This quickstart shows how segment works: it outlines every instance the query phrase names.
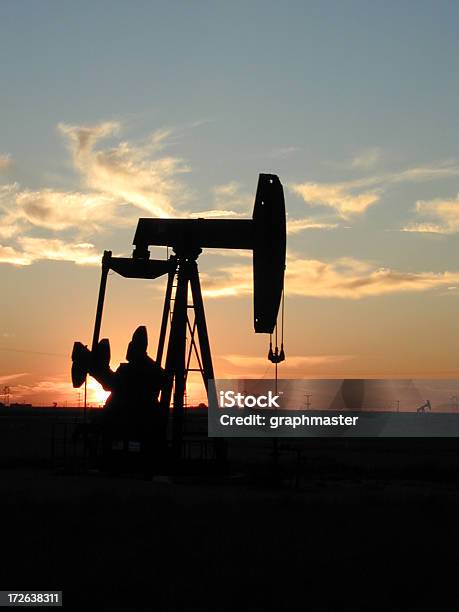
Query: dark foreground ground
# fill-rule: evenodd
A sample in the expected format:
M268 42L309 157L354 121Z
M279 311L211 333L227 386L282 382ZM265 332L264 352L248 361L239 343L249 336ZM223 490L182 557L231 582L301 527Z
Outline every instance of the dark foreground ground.
M0 422L2 449L0 477L0 493L3 511L1 589L64 590L64 609L86 610L91 602L100 610L337 610L346 609L385 610L455 610L458 606L458 446L455 440L401 440L309 441L299 455L298 448L282 447L276 468L270 444L240 440L231 448L228 473L218 474L209 462L189 461L167 483L143 480L139 474L111 477L81 468L70 470L59 460L49 461L50 439L43 419L32 421L28 418ZM33 454L30 448L30 439L36 440Z

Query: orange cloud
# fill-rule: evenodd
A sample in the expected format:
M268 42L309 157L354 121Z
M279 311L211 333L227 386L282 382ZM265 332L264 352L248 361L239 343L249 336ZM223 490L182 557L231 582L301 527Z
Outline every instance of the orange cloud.
M33 225L55 231L61 231L71 228L82 227L87 231L99 231L106 228L107 219L111 225L126 225L126 219L115 214L117 203L111 197L98 194L86 194L78 192L60 192L47 189L39 191L23 191L18 193L16 197L17 210L19 215Z
M290 254L287 260L285 287L286 294L310 297L352 299L414 291L424 291L451 286L459 283L459 272L444 272L440 273L428 272L408 273L376 266L372 263L352 258L343 258L331 261L324 261L313 259L305 259ZM252 293L252 265L238 263L217 268L211 275L207 274L203 275L203 292L206 296L215 298L227 296L235 296Z
M21 251L8 246L4 246L0 245L0 263L8 263L22 266L29 265L39 260L68 261L83 265L99 264L101 259L100 253L96 250L92 244L86 243L68 243L58 239L52 239L28 237L23 237L18 239Z
M0 244L0 263L4 263L16 265L29 265L32 263L32 259L26 254L15 249L15 248L8 246L4 246Z
M365 212L369 207L378 202L380 195L377 190L367 191L360 193L353 193L353 187L347 183L337 184L305 182L301 184L295 184L291 186L292 191L304 199L306 203L314 206L318 205L330 207L336 210L342 218L348 218L353 215Z
M340 259L330 262L297 258L289 258L286 275L286 294L303 296L354 299L379 295L416 291L425 291L454 284L459 278L459 272L448 272L436 273L430 272L408 273L386 268L375 267L371 263L350 258Z
M405 227L402 231L409 232L431 233L452 234L459 232L459 193L456 198L450 199L436 199L428 201L418 201L416 204L416 211L418 216L428 220L418 223L414 223Z

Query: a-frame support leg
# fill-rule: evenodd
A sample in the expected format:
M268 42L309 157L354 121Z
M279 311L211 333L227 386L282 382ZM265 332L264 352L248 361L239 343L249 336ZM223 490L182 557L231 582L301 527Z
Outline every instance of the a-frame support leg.
M176 269L168 273L168 279L166 289L163 311L161 325L156 358L157 363L161 364L163 355L165 342L170 311L170 306L172 294L172 290L174 281L176 274Z
M161 400L162 410L169 410L170 401L172 393L172 387L174 387L172 440L174 457L178 459L181 453L183 418L183 405L185 389L185 368L188 286L189 279L188 274L188 261L181 261L179 265L177 276L177 287L176 291L165 366L166 372L169 377L168 383L163 392Z
M210 392L215 394L215 389L213 385L209 385L209 380L215 379L200 282L197 264L194 260L184 258L179 261L177 276L177 286L169 337L165 368L169 376L168 384L163 391L161 399L162 409L168 412L173 388L172 448L174 459L179 459L181 455L184 411L184 399L188 364L186 349L186 333L189 326L188 311L188 284L190 285L195 317L194 327L197 333L199 342L199 353L198 353L193 334L192 341L196 352L208 398L208 403L217 399L209 397ZM165 302L163 314L163 324L161 328L160 339L164 344L165 332L169 310ZM218 440L216 444L217 455L221 460L226 457L224 440ZM170 275L166 297L170 303L174 275ZM162 354L162 349L158 346L158 353Z
M197 327L201 356L203 381L207 392L208 406L208 410L211 403L216 407L217 403L215 384L209 385L209 380L214 380L214 373L210 346L203 302L197 263L195 261L190 272L190 283L195 312L195 318ZM217 459L221 465L225 466L227 458L227 447L225 439L218 437L215 441L215 448Z
M197 264L198 263L194 262L190 266L190 283L191 291L195 313L195 318L198 335L201 356L203 381L208 394L209 390L208 380L214 378L214 373L208 334L204 308L203 303Z

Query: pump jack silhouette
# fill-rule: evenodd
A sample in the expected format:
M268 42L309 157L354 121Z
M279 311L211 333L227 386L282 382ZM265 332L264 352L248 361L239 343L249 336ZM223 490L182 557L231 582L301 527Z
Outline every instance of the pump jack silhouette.
M105 251L102 260L102 270L92 342L92 352L96 351L99 340L108 274L110 269L126 278L155 279L168 274L156 359L158 364L162 363L169 328L165 365L167 382L161 394L161 409L169 410L173 398L173 416L172 441L174 454L177 458L181 453L185 393L192 352L194 351L209 401L217 401L212 395L214 387L208 381L215 379L197 261L204 248L249 249L253 251L254 332L272 334L276 324L284 283L286 244L286 224L285 205L282 184L276 175L260 173L252 219L240 220L191 219L162 219L140 218L133 241L135 247L131 258L113 257L111 251ZM79 387L85 382L88 371L87 365L74 362L72 369L73 387ZM166 260L150 259L149 246L165 246L173 248L173 254ZM186 345L187 331L191 335L188 355ZM190 321L189 310L194 310L194 320ZM189 291L192 301L188 302Z

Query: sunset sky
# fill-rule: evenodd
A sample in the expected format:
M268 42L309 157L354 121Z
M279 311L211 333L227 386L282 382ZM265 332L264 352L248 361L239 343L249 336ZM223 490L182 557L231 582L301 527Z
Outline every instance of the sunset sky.
M0 98L0 386L10 385L13 401L76 403L78 394L70 385L70 356L74 339L90 344L103 249L130 256L137 218L189 216L250 217L259 172L277 173L284 185L289 226L286 289L285 363L278 369L281 377L376 377L457 378L459 353L457 314L459 299L459 83L457 76L459 5L449 2L371 1L206 2L14 1L0 3L0 41L2 94ZM253 334L250 253L206 251L199 260L217 377L272 377L273 369L267 360L268 336ZM111 338L114 368L122 359L135 326L146 323L154 355L165 281L128 281L114 275L110 277L102 335ZM201 391L192 387L191 401L201 399ZM165 249L155 249L154 257L165 257Z

